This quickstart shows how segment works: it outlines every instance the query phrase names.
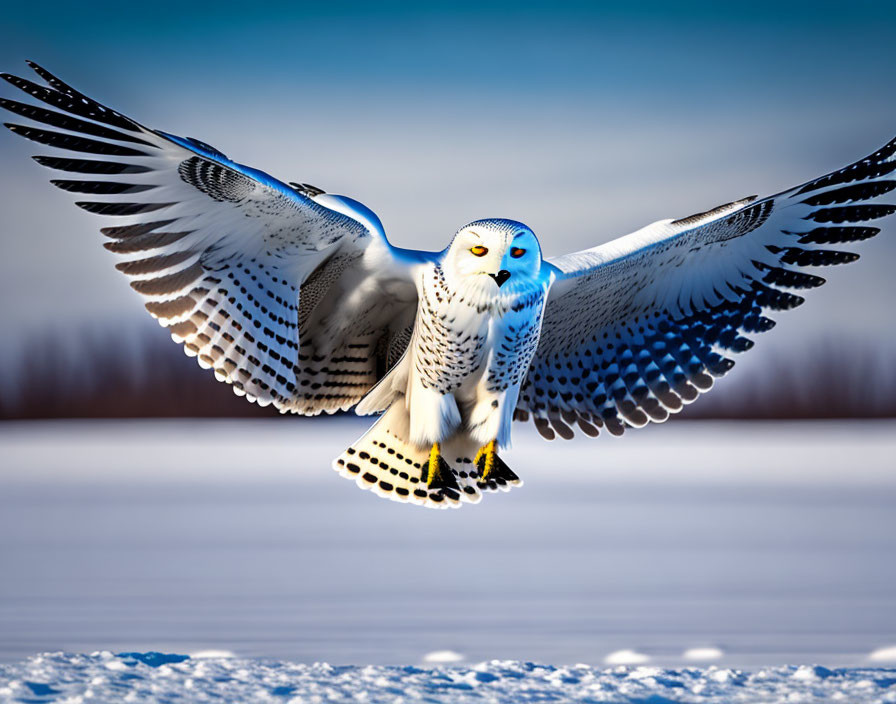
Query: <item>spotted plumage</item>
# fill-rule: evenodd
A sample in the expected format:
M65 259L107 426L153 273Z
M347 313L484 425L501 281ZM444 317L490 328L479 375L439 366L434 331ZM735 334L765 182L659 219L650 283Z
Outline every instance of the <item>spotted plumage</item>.
M481 314L477 315L464 308L470 308L470 304L461 293L452 290L447 286L440 266L436 265L424 269L419 287L420 296L415 326L416 332L416 352L414 366L423 387L441 394L448 394L457 391L468 377L480 367L488 331L488 317ZM476 320L472 325L457 326L457 320Z
M852 165L767 198L748 197L684 218L660 221L602 246L545 261L532 229L510 219L478 220L459 230L443 252L425 252L392 247L377 216L361 203L302 182L285 183L233 160L204 142L154 130L96 102L32 63L41 83L3 73L1 78L30 97L30 103L0 97L0 105L22 122L5 123L12 132L53 152L33 157L37 163L56 172L50 183L74 196L77 207L105 218L105 244L149 311L198 362L251 401L306 415L350 410L383 415L332 464L339 473L385 498L439 508L478 502L484 493L509 489L522 483L498 454L510 445L512 420L531 421L546 438L623 433L626 428L664 421L708 389L735 364L730 356L752 348L752 336L773 328L771 314L801 305L799 293L825 283L814 268L851 263L859 256L844 248L879 234L873 223L896 212L896 140Z
M493 353L486 370L486 389L491 392L502 392L511 387L518 388L525 376L538 345L547 290L537 289L532 292L519 297L508 310L503 311L499 324L494 326L495 339Z

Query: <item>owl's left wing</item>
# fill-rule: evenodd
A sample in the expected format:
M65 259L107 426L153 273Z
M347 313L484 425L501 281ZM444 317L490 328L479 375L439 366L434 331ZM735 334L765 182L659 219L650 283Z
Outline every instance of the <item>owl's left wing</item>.
M865 224L896 213L896 206L880 200L896 187L896 138L872 155L844 168L768 198L751 197L682 219L660 221L604 245L550 260L558 272L546 305L541 340L520 394L516 417L526 419L531 413L542 436L571 438L575 423L588 435L597 435L599 427L620 435L626 426L640 427L651 421L663 421L712 387L714 378L724 375L735 363L725 354L749 350L754 344L745 334L765 332L776 324L763 313L794 308L805 300L788 290L820 287L825 280L803 269L854 262L859 255L830 246L855 243L876 235L880 229Z

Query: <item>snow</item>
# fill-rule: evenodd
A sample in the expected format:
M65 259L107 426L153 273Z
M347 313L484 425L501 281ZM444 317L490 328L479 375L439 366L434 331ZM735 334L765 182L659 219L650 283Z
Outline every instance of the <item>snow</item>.
M451 650L438 650L426 654L423 658L424 663L438 664L445 663L455 663L463 661L465 659L463 655Z
M695 647L687 650L682 654L682 658L687 661L700 662L720 660L725 654L720 648L714 647Z
M230 658L235 657L235 655L232 651L209 649L207 650L202 650L190 653L190 657L194 659Z
M439 703L482 701L495 704L558 701L673 704L806 702L825 699L871 704L896 702L896 669L868 668L829 669L815 666L778 666L753 672L712 667L678 669L631 666L599 668L586 665L554 666L515 661L492 660L472 666L335 666L325 663L303 664L274 660L227 658L192 658L155 653L115 654L105 651L89 654L45 653L14 664L0 665L0 701L66 701L123 701L146 702L183 701L187 692L190 702L250 701L263 703L344 701L389 702L425 701Z
M869 658L871 661L880 662L896 662L896 646L885 647L879 648L870 653Z
M650 661L649 656L631 649L622 649L608 654L604 659L604 664L611 665L636 665L646 663Z
M8 423L0 428L0 663L18 664L35 653L54 650L183 653L190 659L153 662L153 678L191 668L182 681L201 689L201 663L241 662L251 670L274 662L429 667L482 680L497 676L491 660L626 667L626 682L693 677L693 688L734 687L739 678L769 673L788 682L832 686L821 670L783 671L785 663L865 673L848 686L878 693L880 676L865 668L896 664L896 510L896 426L891 420L844 423L669 423L611 438L548 444L521 431L507 460L527 484L446 516L386 502L356 489L329 470L329 458L363 431L363 423L288 418L281 421ZM113 656L94 675L108 678L140 668ZM544 678L560 679L574 668L558 667ZM379 669L372 683L397 671Z

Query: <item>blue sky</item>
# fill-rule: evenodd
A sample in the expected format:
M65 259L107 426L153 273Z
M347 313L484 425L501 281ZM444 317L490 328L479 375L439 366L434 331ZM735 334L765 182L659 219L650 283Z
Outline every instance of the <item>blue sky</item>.
M305 181L358 198L378 212L395 244L438 250L462 224L482 216L512 217L532 225L549 255L592 246L661 218L681 216L750 194L775 192L865 156L896 133L896 42L896 5L862 2L736 3L433 3L412 7L400 2L319 4L274 2L248 11L246 3L31 3L6 7L0 35L0 68L21 74L25 57L42 63L91 95L154 127L202 138L237 159L289 180ZM47 174L27 158L36 148L4 133L0 138L0 198L5 223L0 242L0 317L7 332L0 354L14 353L20 341L36 329L147 325L140 303L101 249L97 219L72 207L68 197L46 185ZM799 349L805 339L850 335L873 341L895 338L890 307L896 291L891 264L896 256L896 228L892 224L877 240L865 244L861 263L828 273L830 282L764 343Z
M839 89L835 95L885 77L895 58L891 38L896 12L889 3L755 2L747 6L724 3L443 3L264 3L263 10L247 10L246 3L162 3L147 5L105 2L17 4L4 10L4 60L26 56L100 78L124 90L131 79L199 77L208 88L228 88L238 81L249 80L254 90L267 95L278 85L292 94L297 86L326 90L333 79L352 91L400 93L419 89L438 94L522 95L531 101L554 94L577 94L580 102L649 93L681 102L692 89L716 89L724 102L742 103L730 90L732 81L755 91L760 104L783 89L795 100L826 91L819 79Z

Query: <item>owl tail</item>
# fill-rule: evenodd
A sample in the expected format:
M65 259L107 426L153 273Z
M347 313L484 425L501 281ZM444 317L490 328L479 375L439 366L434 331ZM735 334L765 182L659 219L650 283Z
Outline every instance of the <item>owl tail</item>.
M344 477L355 480L359 487L371 490L378 495L391 500L416 504L432 508L456 508L465 503L479 503L483 492L496 489L508 489L509 485L496 486L493 481L481 486L477 484L478 470L474 462L476 445L463 431L441 445L442 455L457 485L457 489L445 487L427 487L427 471L431 448L422 448L409 442L409 417L403 397L399 397L366 433L333 462L333 468Z

